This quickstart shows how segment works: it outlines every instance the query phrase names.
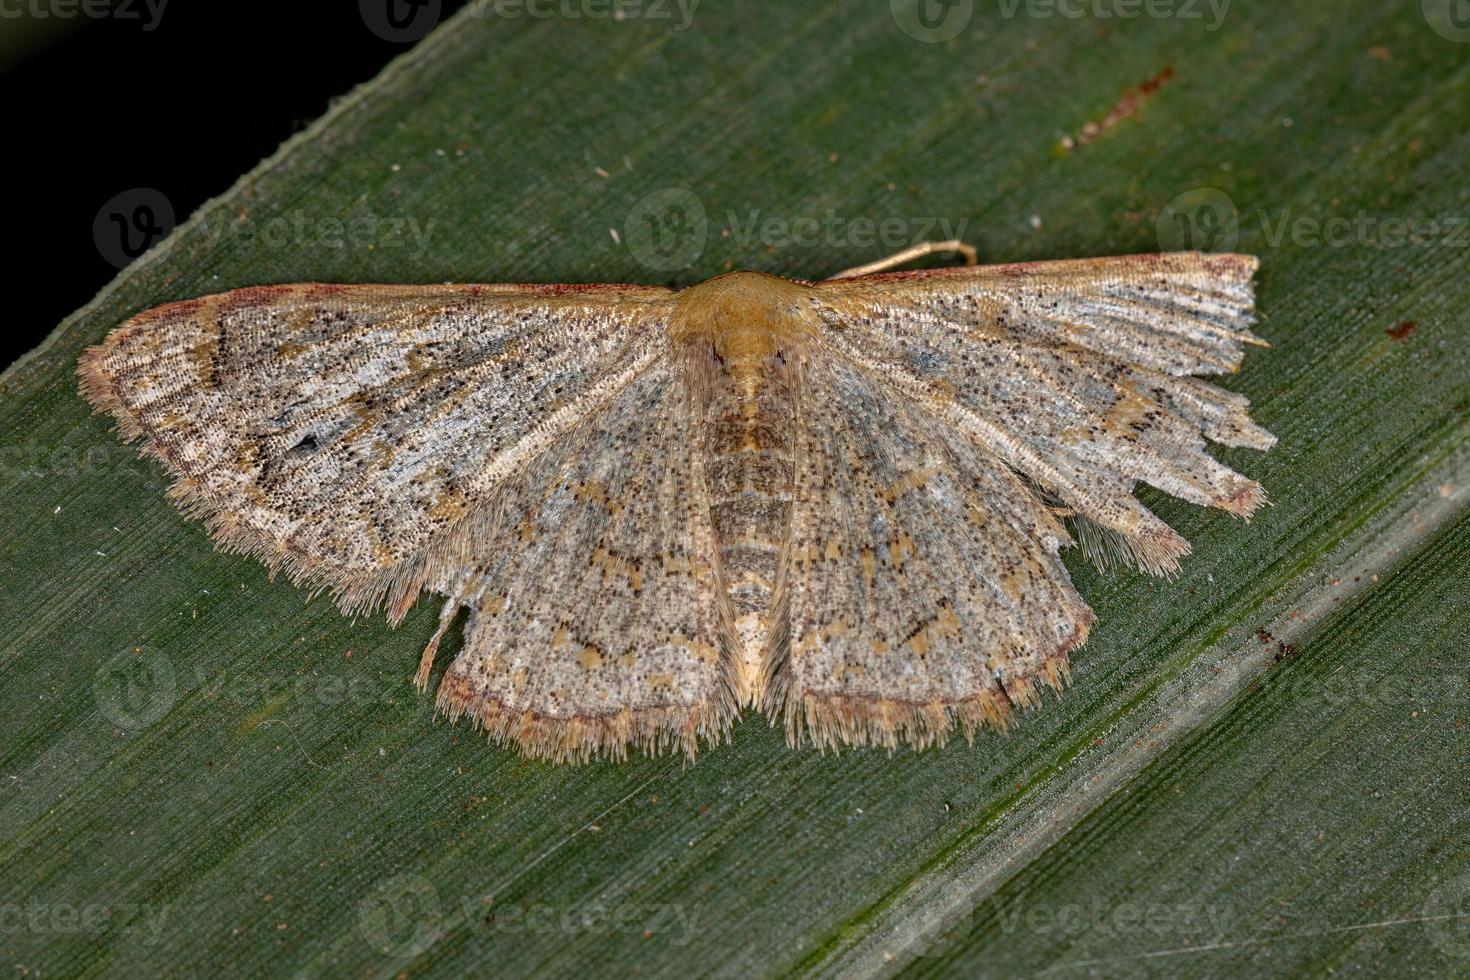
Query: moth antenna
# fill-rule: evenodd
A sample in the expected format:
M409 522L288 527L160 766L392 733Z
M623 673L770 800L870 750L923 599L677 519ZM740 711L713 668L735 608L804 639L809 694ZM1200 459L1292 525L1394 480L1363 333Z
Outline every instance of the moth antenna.
M871 263L845 270L829 277L829 281L864 276L892 269L928 255L941 252L963 254L966 266L975 266L979 260L976 248L959 240L921 242L920 243Z

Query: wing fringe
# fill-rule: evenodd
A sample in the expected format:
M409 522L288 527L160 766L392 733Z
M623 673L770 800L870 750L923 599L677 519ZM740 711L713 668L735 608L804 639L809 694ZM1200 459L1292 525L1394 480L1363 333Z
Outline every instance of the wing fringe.
M808 742L821 751L839 752L843 746L885 748L892 752L905 743L915 751L944 746L957 728L968 743L984 728L1006 733L1017 712L1039 706L1047 688L1058 694L1071 682L1069 653L1085 643L1093 619L1090 610L1071 636L1047 656L1032 673L1007 679L962 699L921 702L807 692L786 698L785 703L772 713L772 724L784 723L788 744L795 748Z

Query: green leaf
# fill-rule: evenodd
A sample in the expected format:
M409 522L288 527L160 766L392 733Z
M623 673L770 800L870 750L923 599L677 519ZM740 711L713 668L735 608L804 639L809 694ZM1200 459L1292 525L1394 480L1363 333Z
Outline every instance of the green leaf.
M1056 967L1105 973L1379 972L1404 955L1431 974L1464 968L1467 842L1464 660L1470 272L1470 50L1417 4L1232 5L1176 4L1174 17L1069 17L1044 4L979 4L954 38L936 42L904 2L700 4L691 18L651 0L630 17L500 15L482 6L446 25L151 251L4 377L0 398L0 613L8 630L0 702L0 945L17 969L47 975L379 975L478 972L877 973L909 966L1004 974ZM440 720L409 682L439 602L424 601L396 631L376 619L351 621L245 560L221 555L162 498L162 477L85 410L72 375L77 354L130 314L163 302L250 284L298 281L638 281L686 285L735 265L813 279L895 250L861 230L888 218L903 239L962 234L991 262L1231 246L1261 255L1261 333L1274 344L1227 381L1281 441L1271 453L1218 453L1268 488L1275 503L1248 526L1145 491L1141 495L1196 546L1174 582L1070 566L1099 619L1067 691L1002 735L923 753L793 751L755 715L691 767L669 757L567 769L530 762ZM1322 696L1341 677L1402 691L1388 700ZM1158 906L1162 929L1116 928L1117 915ZM1034 925L1072 904L1083 909L1080 932ZM1181 906L1217 911L1218 929L1181 921ZM1236 945L1164 958L1148 953L1215 942Z
M1464 764L1470 689L1462 642L1470 625L1470 520L1461 515L1373 588L1340 603L1308 641L1261 677L1219 717L1170 748L1155 764L992 894L961 914L944 941L927 947L913 974L1006 975L1065 974L1219 976L1348 974L1463 975L1470 954L1470 776Z

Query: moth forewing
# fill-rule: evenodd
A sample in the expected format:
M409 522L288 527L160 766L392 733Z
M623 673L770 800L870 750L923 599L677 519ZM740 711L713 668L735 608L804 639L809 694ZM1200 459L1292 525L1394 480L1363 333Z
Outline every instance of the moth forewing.
M167 305L134 316L81 358L82 394L177 479L170 495L226 549L251 554L309 589L328 588L347 613L386 607L396 623L424 589L447 597L416 679L429 681L439 641L465 607L464 643L439 683L437 706L534 756L563 761L697 747L724 738L742 706L762 707L798 742L924 746L987 724L1004 727L1013 706L1034 703L1041 684L1059 687L1093 620L1056 555L1071 539L1055 515L1065 512L1092 553L1169 573L1189 546L1131 494L1140 479L1173 495L1247 518L1265 499L1261 488L1208 456L1205 441L1267 449L1275 439L1249 419L1245 400L1196 377L1238 369L1253 317L1253 257L1189 253L861 275L810 284L757 273L733 273L679 292L644 286L282 286L247 289Z

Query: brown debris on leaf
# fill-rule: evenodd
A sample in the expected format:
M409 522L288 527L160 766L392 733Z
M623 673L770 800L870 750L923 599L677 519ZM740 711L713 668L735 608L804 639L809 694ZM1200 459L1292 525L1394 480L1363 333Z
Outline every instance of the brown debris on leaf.
M1167 66L1159 72L1135 87L1127 89L1118 100L1101 119L1087 122L1075 136L1064 136L1058 145L1062 151L1070 151L1076 147L1089 144L1100 138L1126 119L1136 114L1145 102L1158 92L1160 88L1174 77L1173 66Z

